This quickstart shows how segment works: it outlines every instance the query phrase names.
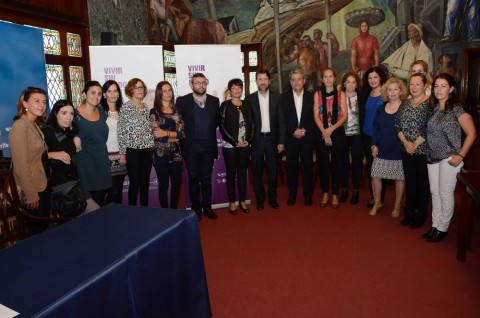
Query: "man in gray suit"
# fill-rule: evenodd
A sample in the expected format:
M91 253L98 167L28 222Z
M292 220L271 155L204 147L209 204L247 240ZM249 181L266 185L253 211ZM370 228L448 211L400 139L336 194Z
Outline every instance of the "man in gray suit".
M261 69L256 72L256 83L258 87L258 91L247 96L245 100L251 104L255 123L255 132L252 144L252 151L253 183L256 200L256 210L263 210L264 206L264 202L267 196L269 205L274 209L278 209L279 205L277 201L277 168L278 152L283 151L283 145L279 145L279 129L278 110L279 96L269 90L271 81L269 72L265 69ZM263 171L264 159L266 159L266 165L268 181L267 193L263 184Z

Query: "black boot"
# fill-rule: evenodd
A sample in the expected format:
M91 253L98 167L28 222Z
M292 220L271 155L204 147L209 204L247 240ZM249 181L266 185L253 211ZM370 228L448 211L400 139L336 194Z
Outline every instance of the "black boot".
M359 200L359 190L353 190L352 196L350 202L353 205L357 204Z
M346 202L348 199L348 190L347 188L343 188L342 190L342 194L340 198L339 197L339 202L342 203Z

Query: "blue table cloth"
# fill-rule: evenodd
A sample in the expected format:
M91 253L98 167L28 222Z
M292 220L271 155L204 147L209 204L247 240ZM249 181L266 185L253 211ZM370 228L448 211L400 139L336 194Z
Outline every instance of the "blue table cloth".
M192 317L198 318L211 316L211 311L197 219L193 212L153 208L136 207L111 204L103 208L46 232L20 242L0 252L0 303L20 313L20 317Z

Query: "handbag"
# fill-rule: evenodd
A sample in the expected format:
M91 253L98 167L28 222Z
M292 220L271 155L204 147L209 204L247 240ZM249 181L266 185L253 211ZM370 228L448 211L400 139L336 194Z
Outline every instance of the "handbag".
M83 213L87 206L87 200L88 198L84 191L81 189L78 182L73 184L73 186L66 187L64 190L58 191L52 193L53 206L58 212L61 216L70 217L75 217Z

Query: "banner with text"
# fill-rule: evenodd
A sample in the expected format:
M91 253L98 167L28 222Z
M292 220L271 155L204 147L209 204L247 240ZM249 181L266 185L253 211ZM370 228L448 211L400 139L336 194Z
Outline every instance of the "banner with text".
M29 86L38 87L47 91L47 82L45 64L45 56L43 46L43 38L41 29L10 23L0 21L0 85L2 88L2 97L0 100L0 149L6 157L10 157L10 150L8 142L8 134L13 122L13 118L17 113L16 105L19 97L24 89Z
M227 87L228 81L234 78L238 78L243 79L241 60L241 51L239 45L175 45L175 52L177 79L178 92L180 96L188 94L192 92L189 83L193 74L198 72L205 74L208 80L208 84L207 93L219 98L221 103L223 100L223 93ZM215 161L212 176L212 204L213 208L225 207L228 206L228 198L226 188L226 173L221 144L222 139L219 131L217 129L217 145L219 149L218 157ZM184 171L185 186L188 184L188 174ZM186 191L187 206L190 206L188 191ZM188 189L188 185L183 188Z
M163 57L163 51L162 46L155 46L90 46L90 54L91 76L92 80L97 80L102 84L109 80L114 80L118 82L123 95L124 102L128 100L124 93L124 89L130 79L135 78L139 78L144 81L147 87L147 94L144 101L150 110L153 106L156 85L160 82L164 80ZM149 199L149 207L159 207L158 188L158 182L155 171L152 167L150 176ZM127 195L129 182L127 176L124 186L123 204L128 202Z

